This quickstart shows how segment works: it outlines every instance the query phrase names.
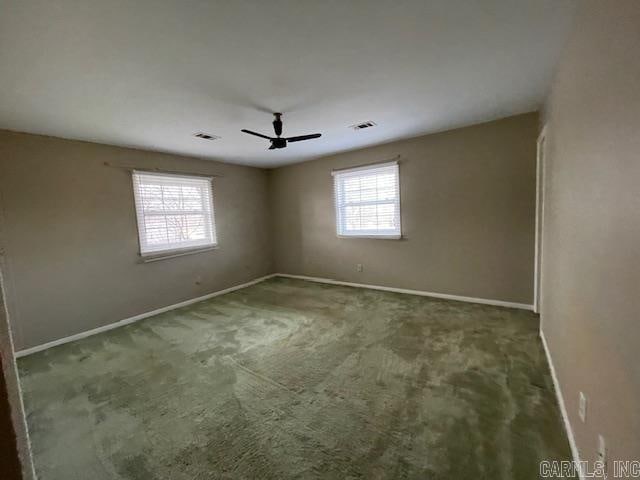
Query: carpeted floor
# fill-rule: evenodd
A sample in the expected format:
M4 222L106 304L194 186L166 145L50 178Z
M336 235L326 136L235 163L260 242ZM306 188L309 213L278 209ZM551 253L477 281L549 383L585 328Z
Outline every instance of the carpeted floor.
M530 312L407 295L276 278L245 289L164 314L122 328L23 358L19 363L39 480L161 479L166 480L225 479L537 479L540 459L570 459L570 452L538 333L538 318Z

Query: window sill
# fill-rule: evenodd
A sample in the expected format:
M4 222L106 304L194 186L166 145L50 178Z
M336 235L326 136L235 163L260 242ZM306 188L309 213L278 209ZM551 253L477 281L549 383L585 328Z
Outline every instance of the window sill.
M189 255L206 252L217 249L219 247L216 245L210 245L212 246L199 247L161 252L153 254L140 255L140 263L148 263L163 260L174 258L182 256Z
M371 239L392 240L400 240L403 238L402 235L337 235L338 238L351 239Z

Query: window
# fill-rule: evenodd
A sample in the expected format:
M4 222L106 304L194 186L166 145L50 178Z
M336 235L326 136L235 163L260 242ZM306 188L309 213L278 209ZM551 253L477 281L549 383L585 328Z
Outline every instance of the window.
M133 171L133 183L139 235L140 251L142 256L154 255L159 253L206 247L216 245L216 236L212 195L211 178L183 175Z
M333 171L337 229L338 236L361 237L390 238L401 238L399 180L399 171L397 162L393 162L372 166Z

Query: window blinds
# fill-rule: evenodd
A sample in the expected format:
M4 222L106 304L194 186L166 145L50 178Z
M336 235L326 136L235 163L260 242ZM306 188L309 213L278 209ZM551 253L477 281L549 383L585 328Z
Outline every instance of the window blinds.
M397 162L392 162L366 167L360 167L352 169L333 171L337 230L338 236L372 237L387 238L401 238L399 180L399 171Z
M141 255L145 256L165 252L216 245L216 239L211 178L138 171L133 171L133 181Z

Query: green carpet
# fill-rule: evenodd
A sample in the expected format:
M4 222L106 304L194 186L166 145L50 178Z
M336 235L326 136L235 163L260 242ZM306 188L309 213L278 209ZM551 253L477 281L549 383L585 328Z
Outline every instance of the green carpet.
M287 279L275 278L242 290L150 318L128 326L23 358L19 362L36 465L40 480L164 479L169 480L220 479L537 479L539 460L571 458L538 332L538 317L525 311Z

